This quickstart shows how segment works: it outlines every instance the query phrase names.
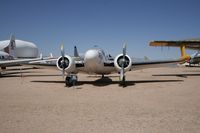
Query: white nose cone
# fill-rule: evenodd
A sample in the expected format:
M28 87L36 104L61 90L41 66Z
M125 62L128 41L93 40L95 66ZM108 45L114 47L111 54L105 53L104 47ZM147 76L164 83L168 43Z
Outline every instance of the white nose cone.
M98 57L98 51L94 50L88 50L85 54L85 61L89 61L96 60Z
M85 54L85 60L84 58L85 64L85 66L87 70L91 72L95 72L97 69L100 61L99 58L99 54L97 50L88 50Z

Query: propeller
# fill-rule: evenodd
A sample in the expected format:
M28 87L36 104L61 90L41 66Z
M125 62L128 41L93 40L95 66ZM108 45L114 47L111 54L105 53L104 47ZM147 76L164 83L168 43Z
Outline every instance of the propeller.
M62 61L61 61L62 75L62 76L64 80L65 68L66 65L65 58L64 45L62 43L61 47L61 51Z
M125 68L126 58L125 60L126 56L126 44L124 44L123 49L123 57L121 61L120 60L121 66L120 75L120 79L123 83L124 85L125 81Z

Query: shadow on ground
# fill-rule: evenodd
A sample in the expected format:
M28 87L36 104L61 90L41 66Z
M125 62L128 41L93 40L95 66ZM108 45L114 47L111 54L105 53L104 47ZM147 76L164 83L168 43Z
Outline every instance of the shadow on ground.
M27 71L25 72L8 72L1 74L0 78L4 78L19 77L41 77L56 76L61 76L61 74L30 74L32 73L36 73L32 71Z
M120 86L120 81L111 81L113 80L108 77L103 77L105 78L98 79L94 81L78 81L76 85L77 86L79 86L87 84L101 87L110 85L111 84L119 84ZM184 80L136 80L132 81L128 80L127 82L126 80L126 85L124 87L128 86L132 86L136 84L145 83L154 83L169 82L181 82ZM35 80L30 82L48 83L61 83L65 84L65 82L63 81L51 81L39 80Z
M189 74L183 73L185 74L161 74L151 75L154 76L174 76L178 77L187 78L189 76L200 76L200 74L198 73L193 74Z

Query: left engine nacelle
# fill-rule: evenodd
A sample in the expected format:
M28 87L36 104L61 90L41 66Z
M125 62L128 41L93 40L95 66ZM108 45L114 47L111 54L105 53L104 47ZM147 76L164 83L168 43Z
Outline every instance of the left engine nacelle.
M61 55L57 60L56 64L58 69L62 71L64 67L65 72L68 73L77 73L77 71L74 58L71 57L67 55L66 54L63 61L63 59Z
M130 70L132 65L132 61L130 57L127 55L125 55L125 61L124 61L123 60L123 54L119 54L119 55L115 57L114 61L114 65L118 72L119 71L122 69L122 63L124 62L124 66L124 68L125 72Z

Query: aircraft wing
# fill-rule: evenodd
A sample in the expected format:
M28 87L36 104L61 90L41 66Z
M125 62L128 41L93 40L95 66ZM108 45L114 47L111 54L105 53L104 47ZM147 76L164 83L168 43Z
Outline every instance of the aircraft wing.
M185 40L171 41L152 41L150 42L150 46L160 46L175 47L180 47L184 45L185 47L186 48L194 50L200 50L200 40L190 39L192 40Z
M56 60L57 62L57 58L54 58L50 59L46 59L34 61L32 61L25 65L32 66L34 66L42 68L53 68L53 70L56 66L57 68ZM77 68L84 67L84 61L78 58L74 57L72 58L75 58L75 64Z
M156 61L146 61L136 62L132 62L132 70L137 70L149 68L154 68L168 66L172 65L171 66L181 62L183 61L179 59L177 60L162 60L158 61L160 60Z
M152 61L154 60L150 61L151 60L147 61L132 61L131 71L132 70L138 70L150 68L155 68L159 67L172 66L177 64L178 63L182 63L191 58L189 57L191 56L187 56L183 57L179 58L181 59L163 60L158 60ZM114 62L107 62L103 64L105 65L103 66L111 67L115 67L114 64Z
M5 67L18 65L25 64L31 61L41 60L41 58L36 58L32 59L20 59L10 60L6 60L0 61L0 67Z
M191 58L189 55L185 55L181 56L179 59L163 60L158 60L152 61L154 60L150 61L144 61L132 62L132 69L137 69L135 70L139 69L152 68L167 66L174 65L178 63L183 63Z

